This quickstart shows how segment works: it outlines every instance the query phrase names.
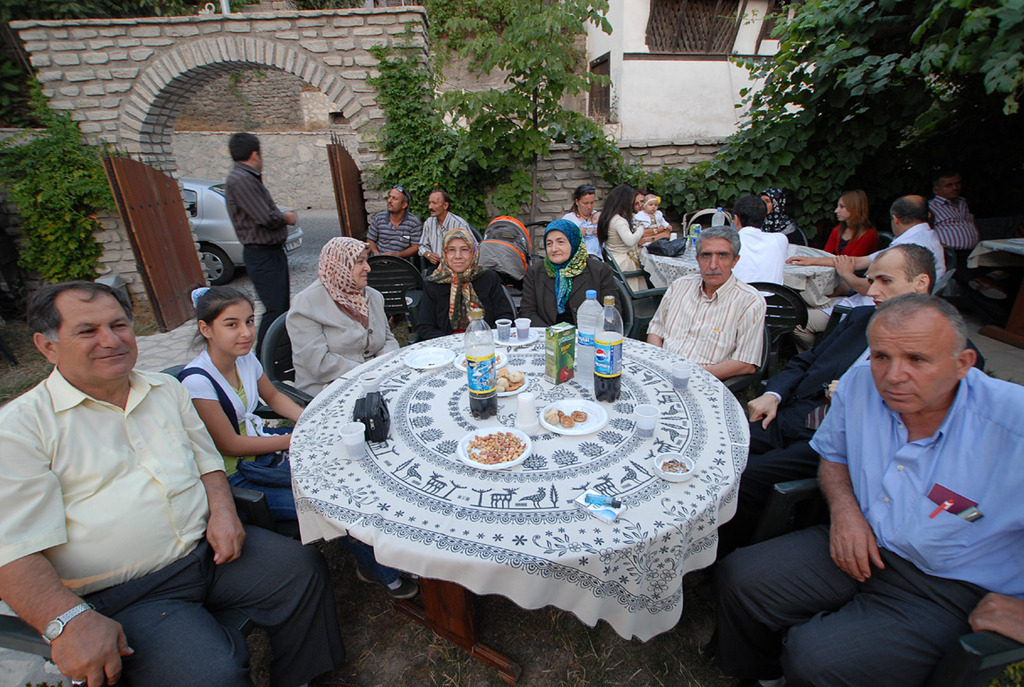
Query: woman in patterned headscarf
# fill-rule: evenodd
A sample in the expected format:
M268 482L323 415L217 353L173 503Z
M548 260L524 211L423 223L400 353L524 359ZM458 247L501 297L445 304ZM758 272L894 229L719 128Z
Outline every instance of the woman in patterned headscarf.
M498 273L478 266L479 254L478 243L470 231L459 228L450 231L444 236L442 244L442 260L439 266L426 280L416 329L420 338L426 340L464 331L468 325L470 307L481 307L484 311L484 319L493 328L497 319L514 317L510 298L505 294Z
M295 384L301 390L314 395L341 375L369 359L397 349L398 345L389 327L385 313L383 296L376 290L367 286L369 248L364 242L348 237L335 237L325 245L320 253L318 279L293 298L286 322L292 349L292 358L295 368Z
M600 260L589 260L580 229L571 221L560 219L549 223L545 231L546 259L531 264L524 279L522 303L519 316L531 318L533 326L550 326L558 322L576 323L576 311L586 298L586 290L596 290L599 303L607 295L618 296L612 270ZM621 311L622 306L616 297L616 307Z
M774 188L767 188L760 195L766 206L767 215L761 228L764 232L774 233L781 232L788 236L797 230L797 224L787 215L787 201L785 193L782 189Z

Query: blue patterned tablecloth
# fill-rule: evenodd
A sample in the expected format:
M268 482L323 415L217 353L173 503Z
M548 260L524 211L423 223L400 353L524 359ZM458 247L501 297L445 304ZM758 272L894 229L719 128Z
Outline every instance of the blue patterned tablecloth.
M304 542L349 534L374 546L379 562L424 576L453 581L479 594L501 593L527 609L551 605L570 611L591 626L603 618L622 636L648 639L675 626L682 611L682 577L685 572L710 565L716 557L717 527L733 516L739 477L746 463L749 430L741 405L716 378L696 367L687 392L680 394L671 387L670 364L680 358L645 343L626 339L622 395L618 403L601 405L609 412L608 426L588 436L566 437L543 431L533 437L533 455L522 465L506 471L481 471L461 463L455 456L457 441L479 427L512 427L516 420L517 398L499 398L499 416L480 422L470 415L465 373L451 365L430 372L406 367L404 357L417 347L438 346L461 352L461 335L420 343L367 363L326 388L306 409L296 427L291 446L293 484ZM361 389L356 377L371 370L379 373L392 416L389 441L370 445L367 457L351 462L340 442L338 428L349 420ZM507 349L510 367L525 371L539 408L562 398L594 398L575 381L555 386L543 381L543 342L528 347ZM696 475L686 483L668 483L654 474L650 459L664 451L680 451L696 461ZM612 524L605 523L578 509L572 501L587 488L620 498L627 510ZM656 403L662 413L654 438L639 438L632 409L639 403Z

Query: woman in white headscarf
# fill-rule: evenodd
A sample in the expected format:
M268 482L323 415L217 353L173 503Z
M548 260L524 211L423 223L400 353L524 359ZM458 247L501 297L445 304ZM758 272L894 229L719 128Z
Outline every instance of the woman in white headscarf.
M292 347L292 360L295 367L295 385L302 391L314 395L343 374L369 359L385 354L399 347L389 327L382 294L367 286L369 249L366 243L350 237L335 237L326 244L320 253L318 279L296 296L287 315L286 324Z

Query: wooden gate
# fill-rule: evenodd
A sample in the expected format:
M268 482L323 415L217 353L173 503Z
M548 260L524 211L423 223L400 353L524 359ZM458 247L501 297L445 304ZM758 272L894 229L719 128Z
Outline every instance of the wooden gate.
M190 294L193 289L206 284L190 228L178 182L165 174L139 161L121 157L103 157L104 166L122 221L126 228L141 276L153 308L160 331L169 331L194 317Z
M341 235L363 239L367 229L366 215L360 170L337 136L332 133L332 139L327 149L340 225Z

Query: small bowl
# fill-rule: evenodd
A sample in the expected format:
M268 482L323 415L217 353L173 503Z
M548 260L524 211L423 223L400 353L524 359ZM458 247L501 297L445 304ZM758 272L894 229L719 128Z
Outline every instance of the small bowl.
M653 467L656 473L662 478L670 482L683 482L692 478L695 473L695 465L693 460L679 453L663 453L656 456L652 459ZM686 467L686 472L674 472L663 469L664 464L670 461L677 461Z

